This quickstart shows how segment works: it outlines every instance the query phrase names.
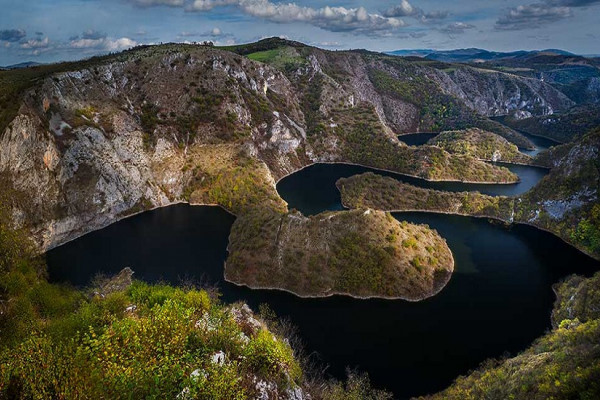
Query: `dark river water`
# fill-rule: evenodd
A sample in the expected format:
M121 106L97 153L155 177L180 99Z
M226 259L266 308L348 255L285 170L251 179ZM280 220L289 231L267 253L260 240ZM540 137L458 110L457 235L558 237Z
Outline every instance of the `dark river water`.
M124 267L132 267L136 278L151 281L163 280L176 284L186 280L218 285L225 302L245 300L252 308L266 302L279 316L288 318L296 325L308 351L318 354L319 359L330 366L327 372L343 379L347 365L368 372L375 386L393 391L398 399L435 392L449 385L457 376L477 367L485 359L522 350L550 327L550 313L554 299L551 285L567 275L574 273L589 275L600 268L599 264L551 235L526 226L505 227L482 219L425 213L395 213L397 219L428 224L446 238L455 258L455 273L447 286L435 297L416 303L382 300L356 300L340 296L324 299L303 299L278 291L251 290L223 282L223 270L228 236L234 217L220 208L177 205L133 216L47 252L50 279L85 286L98 272L115 273ZM328 209L341 209L339 195L332 185L338 177L354 174L356 167L339 165L317 166L287 177L278 184L278 190L290 206L309 214Z
M546 150L551 147L562 144L558 142L541 136L534 135L521 131L516 130L531 141L535 146L537 148L532 150L522 149L519 150L523 153L532 156L536 155L542 151ZM504 124L505 116L499 116L497 117L491 117L491 119Z
M504 165L521 178L519 183L502 185L488 184L475 184L456 182L430 182L420 179L384 171L379 171L366 167L344 164L315 164L281 180L277 185L277 189L280 194L289 204L291 208L295 208L308 215L316 214L325 210L338 210L342 209L339 192L335 185L336 181L340 178L368 172L372 172L391 177L416 186L449 191L478 191L485 194L510 196L524 193L532 187L547 174L548 170L536 167L515 165Z
M428 133L422 132L424 133L412 133L400 135L398 137L399 140L410 146L420 146L425 144L431 139L438 135L440 133Z
M561 144L553 140L519 131L522 135L526 137L535 145L536 149L526 149L520 148L519 150L523 153L532 156L534 156L543 151L553 146ZM410 146L420 146L426 144L431 139L438 135L440 133L411 133L397 136L399 140ZM495 117L490 119L492 119L502 123L504 118L505 117Z

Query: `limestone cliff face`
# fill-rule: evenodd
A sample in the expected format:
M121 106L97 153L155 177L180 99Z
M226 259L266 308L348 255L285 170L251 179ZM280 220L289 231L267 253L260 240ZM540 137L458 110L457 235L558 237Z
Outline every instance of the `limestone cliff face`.
M574 105L573 101L552 86L538 79L529 78L457 64L449 64L413 61L407 61L400 58L353 52L327 52L319 49L309 48L314 65L334 79L334 85L339 96L373 104L379 116L397 133L402 133L419 130L420 109L421 105L414 94L408 91L398 96L382 89L370 76L371 71L383 72L403 84L402 89L410 89L410 85L421 79L434 83L434 91L439 91L460 100L464 106L482 116L491 116L506 115L516 111L525 111L537 115L547 115L564 110ZM432 89L422 85L422 92ZM462 128L458 126L451 128Z
M482 115L493 116L506 115L518 110L530 112L536 115L546 115L565 110L575 104L568 97L550 85L536 79L513 76L498 72L466 67L462 67L450 72L448 76L452 82L448 82L447 89L460 98L468 105Z
M350 110L365 104L375 110L382 132L394 146L400 146L394 132L411 130L420 116L418 106L398 96L391 96L375 86L369 72L378 68L403 79L408 78L400 73L404 65L391 67L374 55L366 55L359 52L328 52L311 48L299 49L303 62L291 70L256 62L232 52L197 46L168 45L148 47L86 65L73 64L73 69L46 76L22 94L19 111L0 137L0 179L20 196L13 206L16 222L28 226L42 249L51 248L92 230L100 228L132 213L181 201L190 201L190 190L219 175L216 166L223 169L239 154L258 161L265 181L271 182L315 161L343 161L339 137L325 137L318 149L314 147L315 140L309 138L311 104L307 102L310 92L318 85L317 107L321 124L331 128L343 123L333 111L340 108ZM416 66L410 73L420 74L469 109L483 115L495 115L509 109L525 109L535 113L549 113L563 105L565 98L543 83L496 73L490 74L465 67L451 73L426 66ZM208 199L200 193L195 199Z
M160 141L153 155L143 149L142 134L139 130L123 131L111 139L102 130L92 127L82 127L73 131L70 144L58 143L52 133L39 129L31 129L34 124L41 124L39 117L20 115L3 136L0 152L0 167L5 174L11 175L14 189L27 194L27 204L16 205L33 226L35 236L43 248L49 248L87 232L109 224L143 201L152 206L168 205L181 192L183 179L180 167L182 159L169 143ZM158 165L162 166L158 174L153 173Z
M219 138L223 133L211 123L199 123L195 126L182 126L185 122L172 117L194 115L209 107L216 120L223 114L236 117L227 128L238 131L246 138L237 141L240 148L259 157L263 153L276 170L288 172L302 165L295 153L304 137L302 115L294 101L294 95L286 78L276 71L229 53L202 49L194 55L179 53L150 55L128 62L107 64L88 69L58 74L48 78L27 93L18 114L0 138L0 172L11 184L14 190L25 194L26 204L15 204L15 215L21 215L20 222L29 224L42 249L47 249L110 223L133 212L186 200L183 192L191 176L189 166L194 164L195 147L216 146L224 142L236 142L235 138ZM261 101L272 118L268 123L251 123L251 108ZM279 93L288 97L291 106L278 112L268 103L267 92ZM230 90L228 97L215 107L212 98ZM194 89L203 86L203 93Z

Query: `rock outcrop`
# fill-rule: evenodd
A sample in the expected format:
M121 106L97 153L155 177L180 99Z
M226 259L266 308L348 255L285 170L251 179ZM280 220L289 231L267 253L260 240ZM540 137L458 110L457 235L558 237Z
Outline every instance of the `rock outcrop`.
M398 124L410 124L417 106L380 93L371 80L369 71L379 66L387 71L392 68L375 56L352 52L334 53L304 46L296 50L303 62L284 74L275 68L226 51L199 46L167 45L139 49L91 62L73 65L44 78L21 95L17 113L0 137L0 173L6 188L24 194L25 201L14 205L15 213L31 230L41 248L48 249L135 212L190 200L189 193L196 192L193 201L202 203L212 200L197 192L196 188L215 176L211 165L241 154L265 166L260 172L266 181L277 179L315 161L350 161L370 164L362 149L368 142L345 146L346 138L340 135L339 128L363 120L361 113L375 112L374 132L385 134L383 144L391 159L420 157L403 148L393 134L394 123L387 124L390 110ZM418 66L419 70L444 91L456 94L459 86L437 69ZM434 165L435 174L411 162L399 171L435 179L464 179ZM310 117L314 105L318 106L317 127L313 126ZM493 176L496 171L483 164L473 164L474 168L487 169L486 176ZM324 130L320 128L328 117L330 121ZM318 93L316 97L309 96L312 89ZM344 112L335 112L341 106Z
M487 92L474 93L469 79L479 79L483 72L465 67L460 75L435 66L362 52L331 52L283 41L266 41L236 49L270 46L276 58L261 63L226 50L194 45L174 45L149 46L78 63L40 67L39 74L15 99L20 105L0 137L0 181L3 189L15 194L11 205L16 223L29 229L43 251L134 213L179 202L217 204L239 216L231 234L248 230L241 224L280 220L289 210L275 190L275 180L315 161L348 161L434 180L484 180L488 182L511 182L519 179L508 170L434 147L410 148L397 141L397 131L431 126L496 125L484 116L495 114L500 103L509 108L528 108L530 98L542 106L530 112L548 113L565 100L550 87L505 74L496 83L521 88L518 96L507 88L491 100ZM386 293L390 297L420 298L420 294ZM514 131L500 130L514 140L523 140ZM410 97L426 91L429 97ZM276 229L261 232L268 238ZM235 244L230 244L233 255L237 254ZM228 266L239 265L229 259Z

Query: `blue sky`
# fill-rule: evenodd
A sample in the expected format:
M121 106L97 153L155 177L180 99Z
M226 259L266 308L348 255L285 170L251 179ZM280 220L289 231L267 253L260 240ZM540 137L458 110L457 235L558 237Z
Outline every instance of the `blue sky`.
M41 62L78 59L97 54L121 50L137 44L211 40L219 44L243 43L271 36L281 36L321 47L334 49L365 48L376 51L419 48L447 49L473 47L504 51L520 49L560 48L582 54L600 54L600 0L467 0L461 1L427 0L370 1L348 0L286 0L10 0L0 0L0 66L31 60Z

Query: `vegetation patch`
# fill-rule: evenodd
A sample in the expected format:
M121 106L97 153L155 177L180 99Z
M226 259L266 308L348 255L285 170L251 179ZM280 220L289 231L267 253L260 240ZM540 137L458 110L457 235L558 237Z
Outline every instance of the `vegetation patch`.
M515 199L508 197L483 195L477 192L450 192L421 188L401 182L395 179L372 173L367 173L340 179L336 184L341 194L343 203L346 207L355 208L361 208L368 207L381 210L396 211L424 211L459 214L494 218L509 221L513 210Z
M291 332L272 315L257 316L244 304L227 305L218 300L218 294L212 290L190 287L178 288L161 284L152 285L131 280L132 271L126 269L114 277L97 279L90 288L80 290L64 285L50 284L45 278L45 264L37 255L25 231L12 229L5 202L0 202L0 398L63 399L132 398L173 398L230 400L262 397L278 398L293 390L325 400L336 400L364 394L365 398L390 399L390 394L372 389L367 376L351 373L346 384L311 373L299 348L292 349L285 334Z
M540 154L534 162L542 164L547 163L554 168L534 188L518 197L495 197L483 195L477 192L466 192L460 193L439 191L414 187L391 178L369 173L338 181L337 185L341 192L343 202L346 206L355 208L368 207L383 210L418 210L461 214L495 218L509 222L524 223L538 227L553 233L596 259L600 259L600 207L598 203L598 195L600 188L600 164L598 160L600 131L596 129L574 143L554 147L545 154Z
M356 108L351 110L339 110L336 120L344 121L340 126L333 128L336 136L341 139L341 152L344 159L350 162L406 174L430 180L446 180L508 183L517 181L518 177L507 169L482 162L471 155L453 155L438 147L428 146L421 146L417 148L404 146L388 136L381 134L382 129L376 116L367 108Z
M269 64L287 73L291 72L307 64L307 60L303 57L300 54L296 48L289 46L285 46L272 49L251 53L246 55L251 60Z
M301 296L325 296L335 294L346 294L359 297L381 297L420 300L435 294L445 286L453 270L453 261L451 253L444 240L434 231L425 226L400 223L388 214L370 210L322 213L308 218L297 212L291 212L286 214L259 212L244 215L233 226L230 241L230 252L225 273L228 280L255 288L279 288L291 291ZM411 239L415 245L407 248L402 243ZM410 262L417 256L421 261L417 267Z
M501 161L522 164L531 164L531 157L521 153L516 145L510 143L505 139L493 133L474 128L460 131L446 131L429 140L428 144L440 147L453 154L470 155L478 159L488 161Z

